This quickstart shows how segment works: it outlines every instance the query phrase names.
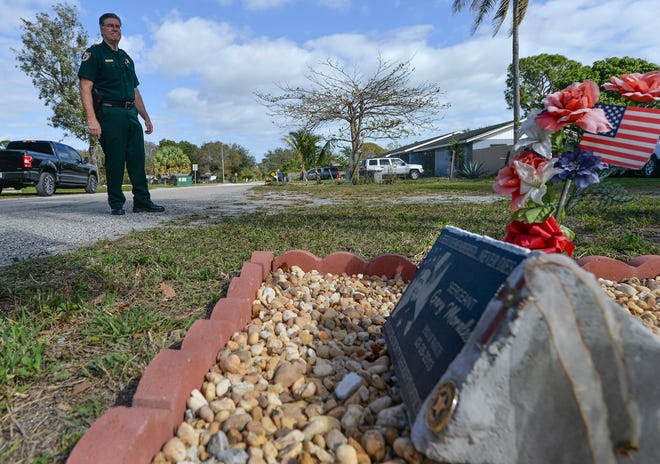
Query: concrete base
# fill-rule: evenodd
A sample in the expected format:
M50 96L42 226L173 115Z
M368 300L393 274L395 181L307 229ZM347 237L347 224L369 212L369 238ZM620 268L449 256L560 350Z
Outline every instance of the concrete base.
M507 295L490 304L464 349L454 361L435 388L452 381L457 387L457 403L447 425L438 431L437 424L426 422L427 409L439 407L432 392L413 423L412 439L417 449L431 458L442 462L503 464L540 462L565 463L660 463L660 396L658 392L658 360L660 356L660 340L604 294L593 275L583 270L572 260L560 255L541 255L527 260L509 279ZM495 323L502 314L504 318L499 326Z

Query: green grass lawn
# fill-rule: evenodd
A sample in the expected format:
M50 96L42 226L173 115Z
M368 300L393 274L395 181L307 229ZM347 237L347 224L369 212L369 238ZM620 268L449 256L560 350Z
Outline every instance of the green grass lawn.
M72 253L18 263L0 269L0 462L63 463L73 445L95 419L112 406L129 405L143 369L160 349L178 346L187 328L197 319L206 317L253 251L264 250L279 254L292 249L306 249L321 257L336 251L350 251L368 260L382 253L399 253L419 264L446 224L501 239L510 213L508 199L481 203L460 201L467 196L491 196L493 179L471 180L424 179L419 181L398 181L388 185L318 183L257 186L250 195L257 200L285 193L297 196L296 205L285 208L276 207L240 217L198 218L194 221L180 220L158 229L134 233L115 241L105 241ZM660 179L616 178L606 182L627 188L630 201L621 201L605 206L593 200L575 206L564 222L577 234L575 257L600 254L623 260L646 254L660 254ZM331 205L311 206L314 199L334 200ZM165 296L164 286L174 289L174 296ZM449 197L448 201L429 198L439 194ZM411 202L411 198L425 198L424 202Z

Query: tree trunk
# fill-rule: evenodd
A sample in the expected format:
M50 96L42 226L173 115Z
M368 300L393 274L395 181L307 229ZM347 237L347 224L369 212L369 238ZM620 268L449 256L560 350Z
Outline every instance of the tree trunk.
M519 12L519 0L512 0L513 2L512 44L512 59L513 81L513 115L514 125L513 127L514 133L513 137L514 145L518 142L518 129L520 125L520 93L519 50L519 45L518 26L520 21Z
M88 150L90 159L90 162L98 167L97 146L96 142L95 142L94 138L90 137L89 138L89 146Z
M351 123L351 142L352 160L352 164L350 167L350 178L353 185L357 185L359 178L359 164L361 157L362 142L360 138L357 121L353 120Z
M352 163L350 167L349 177L351 180L352 184L357 185L359 178L359 164L361 157L361 144L357 141L353 141L352 146Z

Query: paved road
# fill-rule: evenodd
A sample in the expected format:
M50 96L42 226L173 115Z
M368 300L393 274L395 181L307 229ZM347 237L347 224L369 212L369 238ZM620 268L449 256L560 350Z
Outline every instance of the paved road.
M132 213L132 195L127 191L126 216L110 216L106 193L88 194L57 194L51 197L35 197L12 198L11 188L4 191L0 200L0 267L26 258L47 256L67 251L105 239L114 239L135 230L139 231L156 227L170 220L194 214L234 215L256 210L263 202L248 201L246 193L259 183L238 184L216 184L205 186L170 188L155 188L151 190L152 200L166 207L166 213Z
M250 190L261 183L231 184L227 183L189 187L167 188L152 188L151 193L153 201L166 207L166 213L132 213L132 195L127 191L126 216L111 216L106 193L90 194L57 194L51 197L33 197L12 198L13 190L5 190L0 198L0 267L28 258L48 256L68 251L106 239L116 239L134 230L139 231L157 227L174 219L196 215L202 220L212 220L216 217L241 215L253 212L260 208L266 207L272 212L297 204L303 199L308 207L340 202L343 200L330 200L316 199L290 192L278 192L256 198L247 196ZM502 200L499 195L479 196L452 196L438 194L432 195L388 198L387 201L436 203L446 201L488 202Z

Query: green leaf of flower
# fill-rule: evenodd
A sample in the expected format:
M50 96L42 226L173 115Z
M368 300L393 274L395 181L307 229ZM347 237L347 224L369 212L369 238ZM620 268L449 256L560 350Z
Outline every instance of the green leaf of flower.
M575 233L569 228L563 225L561 225L559 226L562 231L563 235L569 239L567 240L573 241L575 238Z
M514 214L512 219L530 223L538 223L546 221L554 212L554 206L550 205L537 205L531 201L528 203L528 207L517 210Z

